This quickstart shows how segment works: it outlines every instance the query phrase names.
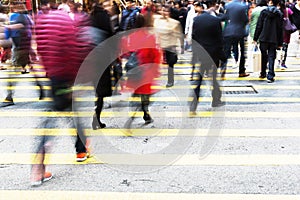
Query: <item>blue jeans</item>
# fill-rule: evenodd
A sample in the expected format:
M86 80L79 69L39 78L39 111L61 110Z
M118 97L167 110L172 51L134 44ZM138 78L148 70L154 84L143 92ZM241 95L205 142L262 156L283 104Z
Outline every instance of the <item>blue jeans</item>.
M261 76L266 76L266 75L267 63L268 65L268 70L267 79L273 79L275 76L274 67L276 56L276 48L277 48L276 44L272 43L260 42L260 46L261 56L261 61L262 67L261 72Z
M236 49L238 44L240 45L240 57L239 70L239 74L241 74L245 73L246 70L245 65L245 50L244 37L238 38L240 37L225 37L224 40L224 51L227 59L230 58L231 52L231 47L234 47L235 55L237 55ZM226 70L227 66L227 60L226 62L222 62L221 66L221 70Z

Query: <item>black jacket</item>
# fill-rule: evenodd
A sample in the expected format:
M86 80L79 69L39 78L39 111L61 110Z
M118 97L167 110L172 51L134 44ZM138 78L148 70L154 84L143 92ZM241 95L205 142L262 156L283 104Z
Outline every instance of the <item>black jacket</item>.
M218 17L213 16L206 12L204 12L204 13L194 18L193 29L192 35L193 43L195 42L196 42L204 48L214 60L224 60L226 59L225 54L223 50L223 39L222 32L221 21ZM195 45L193 44L193 51Z
M291 19L292 17L292 22L295 24L298 29L300 29L300 10L299 10L294 6L291 8L293 12Z
M275 44L278 46L282 46L283 40L283 14L274 6L269 6L269 7L263 10L260 15L257 24L254 36L254 41L257 41L271 43Z

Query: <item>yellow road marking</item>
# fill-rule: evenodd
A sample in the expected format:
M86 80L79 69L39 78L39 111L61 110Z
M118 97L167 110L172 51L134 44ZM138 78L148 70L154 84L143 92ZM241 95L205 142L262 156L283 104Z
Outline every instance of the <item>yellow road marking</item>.
M120 128L118 129L107 128L103 129L95 130L89 129L85 129L86 136L122 136L130 134L133 136L149 136L154 135L157 137L172 137L176 136L183 137L187 136L204 137L216 136L223 137L300 137L300 129L183 129L160 129L156 128L146 129L124 129ZM76 136L76 129L71 128L69 129L23 129L2 128L0 131L0 136L65 136Z
M169 165L184 166L190 165L197 166L206 166L210 165L219 166L257 166L266 165L270 166L289 165L300 165L300 155L294 154L254 154L228 155L210 154L204 157L201 157L197 154L132 154L128 152L127 154L96 154L84 162L75 163L75 154L67 154L69 153L61 154L56 153L54 154L45 154L45 164L98 164L127 165L148 165L159 166L169 164ZM41 154L27 153L2 153L0 164L37 164L36 157ZM172 163L165 163L169 161Z
M29 190L0 190L0 196L4 199L11 199L34 200L36 199L53 200L53 199L60 200L70 199L75 200L80 200L85 199L90 200L94 199L105 200L300 200L300 195L281 195L259 194L203 194L181 193L143 193L139 192L135 193L131 192L109 192L87 191L69 191Z
M209 111L203 112L199 112L191 116L189 112L175 112L168 111L166 112L151 112L151 115L155 118L174 118L191 117L195 118L197 117L204 118L209 117L220 118L224 117L231 118L277 118L281 119L283 118L292 119L300 117L300 112L232 112L228 111L220 112L216 111L216 112ZM0 117L91 117L95 112L80 112L76 113L72 112L59 112L27 111L0 111ZM142 117L144 112L117 112L119 113L113 112L105 112L107 111L101 113L101 117L134 117L132 116L138 117Z
M0 82L27 82L31 81L32 82L37 80L42 81L49 81L49 79L47 78L37 78L39 79L33 78L2 78L1 77ZM267 79L261 79L257 77L253 77L249 76L251 77L245 77L241 78L237 77L225 77L225 80L236 81L262 81ZM186 74L188 75L175 75L174 79L180 81L184 80L185 81L189 81L189 77L190 75ZM276 76L275 80L300 80L300 77L284 77ZM155 80L167 80L167 76L163 76L163 77L156 78ZM211 78L204 78L204 80L211 80ZM222 80L221 78L217 78L217 80Z
M266 89L271 89L278 90L276 89L293 90L298 90L300 89L300 85L253 85L254 88L258 90L259 89L263 90ZM5 90L9 89L14 90L37 90L41 89L37 86L32 85L28 86L23 86L19 85L17 86L0 86L0 89L5 89ZM250 87L245 86L241 85L242 86L235 86L231 87L228 86L220 87L222 91L239 91L252 90L252 88ZM176 85L171 88L173 89L187 89L187 88L191 89L197 87L194 85ZM81 86L79 87L74 87L73 90L82 90L93 91L95 87L91 86ZM159 85L155 86L151 86L152 89L167 90L169 89L164 86ZM207 89L211 88L211 86L203 85L202 84L201 89ZM45 90L51 90L51 86L43 86L41 87Z
M1 74L14 75L22 75L21 72L22 71L2 71ZM39 71L29 71L31 72L27 75L45 75L46 73L47 72Z
M222 97L222 100L226 102L249 102L256 103L260 102L271 103L282 103L291 102L296 103L300 102L300 97ZM153 102L188 102L192 101L192 97L150 97L150 101ZM106 98L107 101L111 101L116 102L123 101L127 102L128 101L139 102L141 98L137 97L125 97L123 98L119 96L112 96L114 97L110 97ZM39 100L38 96L33 98L14 98L14 102L36 102L40 101L43 102L47 102L52 101L52 98L47 97L42 100ZM82 98L75 98L76 103L77 102L92 102L96 101L96 97L86 97ZM200 97L198 102L210 102L212 101L212 97Z
M21 78L2 78L1 77L0 82L32 82L37 80L40 81L50 81L50 79L48 78L23 78L19 77Z

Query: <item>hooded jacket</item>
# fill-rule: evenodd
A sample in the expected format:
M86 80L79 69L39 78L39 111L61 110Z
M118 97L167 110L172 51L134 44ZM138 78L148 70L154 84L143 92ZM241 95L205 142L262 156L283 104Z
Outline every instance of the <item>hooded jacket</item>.
M259 17L254 35L254 41L258 41L263 42L276 44L278 46L282 46L283 40L283 14L274 6L270 6L268 7L262 11Z

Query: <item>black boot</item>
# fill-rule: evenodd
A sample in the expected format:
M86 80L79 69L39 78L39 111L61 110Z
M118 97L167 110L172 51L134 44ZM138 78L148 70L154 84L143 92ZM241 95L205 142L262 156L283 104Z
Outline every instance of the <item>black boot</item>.
M106 126L106 124L100 122L100 117L97 117L97 116L95 113L93 117L92 126L93 130L96 130L101 128L105 128Z
M144 121L145 119L145 124L148 124L153 122L154 121L148 113L145 113L143 117Z

